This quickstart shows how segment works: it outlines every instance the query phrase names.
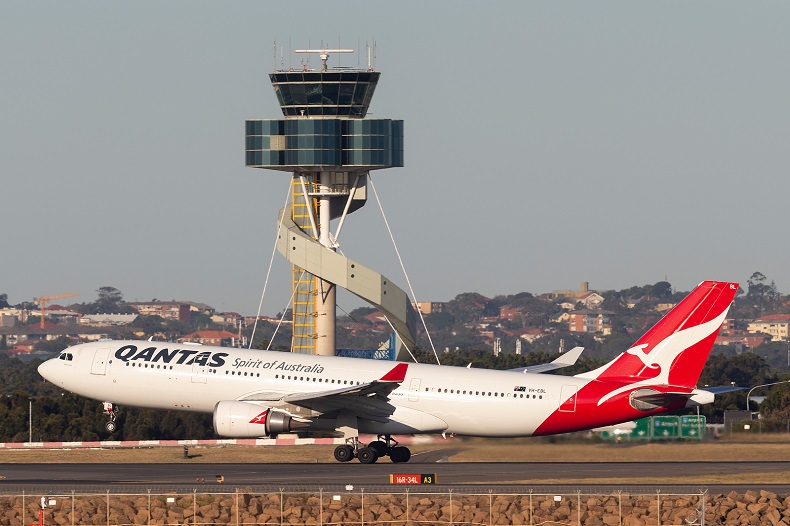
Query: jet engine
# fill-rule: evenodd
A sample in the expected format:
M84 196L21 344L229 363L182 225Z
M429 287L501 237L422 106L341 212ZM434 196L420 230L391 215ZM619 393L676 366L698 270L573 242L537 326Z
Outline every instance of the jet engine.
M279 433L289 433L292 429L292 418L285 413L263 406L241 401L221 401L215 405L213 416L213 424L215 432L221 436L233 438L254 438L275 435ZM304 427L303 423L294 421L295 427Z

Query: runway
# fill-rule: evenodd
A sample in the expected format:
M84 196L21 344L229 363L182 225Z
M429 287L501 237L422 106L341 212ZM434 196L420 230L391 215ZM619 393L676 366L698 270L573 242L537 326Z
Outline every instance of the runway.
M125 488L146 488L208 491L202 486L221 487L223 492L231 488L248 487L271 491L286 490L330 490L343 489L348 485L373 488L389 487L391 473L435 474L437 491L448 491L448 486L459 489L524 487L542 488L549 487L575 491L592 486L625 487L611 484L613 479L628 481L627 486L655 486L657 480L682 477L686 488L708 488L717 492L755 490L754 484L720 482L729 475L790 472L790 461L758 462L588 462L470 463L437 462L430 454L416 454L408 464L379 463L366 466L357 462L316 464L207 464L203 463L141 464L7 464L0 466L0 492L7 494L22 491L40 492L95 491L99 489L117 492ZM779 493L790 493L790 483L758 486ZM421 491L431 490L426 486L419 486Z

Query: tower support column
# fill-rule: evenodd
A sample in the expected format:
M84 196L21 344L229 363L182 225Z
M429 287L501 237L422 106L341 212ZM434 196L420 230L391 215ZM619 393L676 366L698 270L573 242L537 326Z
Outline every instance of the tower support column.
M334 356L336 351L336 284L319 278L318 296L316 300L316 354ZM320 195L319 202L319 242L328 250L336 251L331 239L331 201L330 188L328 184L329 172L321 172L318 187Z

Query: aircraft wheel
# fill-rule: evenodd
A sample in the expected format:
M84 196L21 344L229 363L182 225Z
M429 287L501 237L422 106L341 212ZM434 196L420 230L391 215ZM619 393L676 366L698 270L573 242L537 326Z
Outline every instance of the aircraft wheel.
M335 459L340 462L348 462L354 458L354 452L352 447L348 445L341 445L335 448L334 455Z
M117 425L115 421L109 421L105 423L105 428L108 432L112 433L116 431L117 427Z
M387 455L387 445L384 441L378 440L370 443L368 447L372 449L376 452L378 457L382 457Z
M370 447L366 447L361 449L357 452L357 456L360 462L364 464L370 464L375 463L378 458L378 455L374 449Z
M411 455L410 450L406 447L401 446L393 447L390 453L390 458L393 463L404 463L409 461Z

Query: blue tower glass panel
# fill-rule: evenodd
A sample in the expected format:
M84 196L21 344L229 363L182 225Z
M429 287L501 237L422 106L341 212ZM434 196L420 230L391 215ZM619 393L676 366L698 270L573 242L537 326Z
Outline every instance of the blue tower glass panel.
M361 169L376 169L403 165L403 121L384 119L332 119L324 118L246 121L246 152L256 154L246 156L246 165L284 170L308 167L341 169L346 166Z

